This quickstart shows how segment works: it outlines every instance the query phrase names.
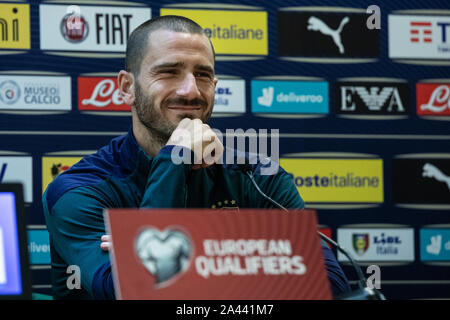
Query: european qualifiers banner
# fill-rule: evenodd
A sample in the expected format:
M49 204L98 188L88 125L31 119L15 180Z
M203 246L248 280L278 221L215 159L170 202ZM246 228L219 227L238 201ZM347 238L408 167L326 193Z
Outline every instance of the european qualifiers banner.
M112 244L115 250L110 251L116 296L119 299L178 300L182 299L203 300L223 300L227 299L240 300L325 300L331 298L330 289L325 270L322 252L320 248L320 239L315 231L317 225L316 212L309 210L291 210L289 214L280 214L279 210L243 209L237 214L231 214L220 210L194 209L179 209L143 210L109 209L104 212L107 230L112 236ZM126 214L127 224L122 222Z
M368 29L366 23L368 16L363 10L354 10L357 12L336 12L314 11L308 8L304 9L298 8L291 9L288 8L280 10L277 15L278 49L278 55L281 57L305 57L328 58L379 58L379 30L375 29L372 30Z

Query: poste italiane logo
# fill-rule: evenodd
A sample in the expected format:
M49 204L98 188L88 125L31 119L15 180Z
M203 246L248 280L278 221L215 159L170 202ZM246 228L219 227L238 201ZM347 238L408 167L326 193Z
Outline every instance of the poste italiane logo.
M384 201L383 192L383 159L307 159L281 158L280 165L291 175L298 190L305 202L320 203L381 203Z
M212 42L214 46L216 54L249 55L268 55L267 12L255 11L208 10L172 9L162 8L160 12L161 16L168 15L180 15L191 19L195 21L204 28L205 32Z

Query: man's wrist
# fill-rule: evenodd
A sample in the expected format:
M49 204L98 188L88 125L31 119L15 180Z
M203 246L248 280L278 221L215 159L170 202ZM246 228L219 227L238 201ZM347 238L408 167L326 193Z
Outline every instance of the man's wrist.
M193 150L187 147L179 145L166 145L159 151L158 157L162 157L168 159L176 165L184 164L185 165L201 164L203 162L196 155Z

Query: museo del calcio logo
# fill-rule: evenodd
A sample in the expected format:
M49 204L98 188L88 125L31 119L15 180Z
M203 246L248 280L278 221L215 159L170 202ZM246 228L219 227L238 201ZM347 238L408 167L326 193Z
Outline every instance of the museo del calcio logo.
M21 91L19 86L15 81L11 80L6 80L0 83L0 101L5 104L11 105L18 101L19 97L20 99Z
M71 110L71 81L69 76L26 76L6 75L0 77L0 109L21 110Z

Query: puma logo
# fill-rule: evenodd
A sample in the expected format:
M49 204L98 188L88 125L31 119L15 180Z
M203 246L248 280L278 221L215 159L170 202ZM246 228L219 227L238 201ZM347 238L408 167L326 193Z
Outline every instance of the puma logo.
M313 16L309 18L308 23L307 29L309 30L318 31L327 36L331 36L334 42L338 48L340 53L343 54L346 52L342 43L341 34L343 27L351 20L347 17L343 18L339 26L336 30L331 29L330 27L321 20Z
M440 169L433 165L429 163L426 163L423 168L423 172L422 173L423 177L433 178L434 179L440 182L442 182L446 184L449 190L450 190L450 177L444 174Z

